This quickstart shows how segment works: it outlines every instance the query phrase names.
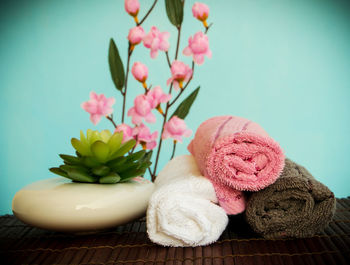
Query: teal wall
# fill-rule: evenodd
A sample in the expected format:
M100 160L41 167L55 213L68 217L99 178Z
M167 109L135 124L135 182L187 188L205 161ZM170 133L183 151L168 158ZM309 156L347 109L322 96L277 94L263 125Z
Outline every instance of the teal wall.
M229 114L246 117L261 124L283 147L287 156L304 165L321 181L329 186L339 198L350 195L349 173L350 125L350 10L349 1L329 0L247 0L224 1L205 0L211 9L209 22L215 22L209 33L213 57L196 69L195 79L190 86L191 90L201 83L201 91L186 122L194 131L203 120L216 115ZM79 135L79 130L113 128L106 119L95 127L90 123L88 114L80 108L81 102L87 101L90 90L116 97L115 116L120 118L121 96L114 88L110 76L107 61L108 38L115 38L125 62L127 46L126 37L129 28L133 26L133 19L125 13L122 0L63 0L59 1L33 0L29 1L2 1L0 8L0 115L1 120L0 157L1 172L0 199L0 214L11 213L11 199L17 190L32 182L54 176L47 169L60 163L57 153L73 153L69 138ZM160 54L156 61L149 59L149 50L139 46L131 60L141 60L150 67L150 83L164 87L169 74L164 54ZM173 57L176 36L164 12L164 1L160 0L144 27L148 31L153 24L171 32L171 53ZM181 50L187 45L188 36L201 29L201 24L192 18L190 9L194 1L187 0L183 34L181 40ZM160 168L164 166L171 153L171 145L169 140L161 155ZM142 89L136 81L130 79L130 97L142 93ZM178 149L177 155L187 153L188 138ZM153 0L140 0L142 6L141 17ZM190 58L180 57L188 63Z

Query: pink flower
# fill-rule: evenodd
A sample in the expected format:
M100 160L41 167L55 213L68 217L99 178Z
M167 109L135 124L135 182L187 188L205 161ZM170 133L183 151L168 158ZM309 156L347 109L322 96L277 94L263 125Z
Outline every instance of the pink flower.
M142 94L137 96L134 101L134 107L130 108L127 115L132 117L132 123L136 125L142 124L141 123L143 118L146 122L153 123L157 120L156 119L155 115L151 112L152 108L150 103L146 96Z
M205 4L197 2L193 5L192 10L193 16L199 20L203 22L204 26L207 27L206 20L208 18L209 12L209 7Z
M189 56L193 55L193 61L199 65L203 63L204 61L204 55L205 55L209 58L211 58L212 54L209 48L209 44L207 34L206 36L202 31L196 33L193 37L191 36L188 41L188 46L183 50L183 54L187 56Z
M148 74L148 70L147 66L139 62L135 62L132 67L131 71L135 79L142 83L144 88L147 89L147 86L145 82L147 80Z
M129 41L132 45L136 45L140 43L143 39L145 35L145 33L142 27L141 26L137 26L130 29L129 32L128 37L127 37Z
M162 139L172 138L176 141L178 141L182 144L182 137L190 137L192 133L192 132L189 128L188 130L184 120L177 117L178 116L173 116L169 121L165 123L164 127L164 131L162 135Z
M142 122L138 127L135 128L135 132L137 140L137 143L141 143L141 144L144 149L148 149L150 150L156 147L157 145L156 138L157 140L158 135L158 131L152 133L151 135L150 130L146 125L145 126Z
M122 143L129 141L129 140L134 138L134 129L128 125L126 124L121 124L117 126L114 132L123 132L123 138Z
M151 58L156 58L158 54L158 50L164 51L168 51L169 47L169 44L168 39L170 35L169 32L161 32L156 28L158 27L153 26L148 34L144 37L143 41L144 45L146 48L150 48L151 52Z
M136 17L139 11L140 7L139 1L137 0L125 0L124 4L126 12L130 14L131 16Z
M156 108L160 103L164 103L168 102L171 98L171 95L163 92L160 86L157 86L155 87L149 91L148 92L146 96L151 106L151 108Z
M90 100L81 104L81 107L90 114L90 119L95 126L99 121L100 121L102 116L107 116L113 112L112 106L115 102L115 98L107 98L102 94L98 95L94 92L90 92Z
M183 88L183 82L188 82L192 75L192 69L187 65L180 61L175 60L172 64L171 67L171 69L172 77L167 80L167 85L169 85L172 81L175 89L176 90L180 89L178 88Z

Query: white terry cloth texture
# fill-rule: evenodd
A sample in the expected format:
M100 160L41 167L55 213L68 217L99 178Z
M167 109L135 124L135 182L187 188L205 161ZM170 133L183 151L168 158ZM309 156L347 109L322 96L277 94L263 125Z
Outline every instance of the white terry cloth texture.
M216 241L220 236L228 224L228 218L224 210L216 204L218 202L213 185L209 180L201 175L195 161L193 155L182 155L171 160L158 175L155 182L156 188L150 200L147 211L147 230L150 240L158 244L165 246L183 247L190 246L200 246L207 245Z

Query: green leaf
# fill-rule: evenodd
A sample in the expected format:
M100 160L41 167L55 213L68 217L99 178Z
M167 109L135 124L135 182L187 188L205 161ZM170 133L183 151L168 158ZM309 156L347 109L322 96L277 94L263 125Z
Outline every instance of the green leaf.
M122 157L119 157L108 162L107 165L113 169L113 170L117 170L115 169L118 168L118 166L122 165L127 159L127 157L126 157L120 156Z
M88 156L92 154L91 153L89 146L85 144L79 140L75 138L72 138L71 141L72 146L74 147L76 151L80 153L80 154L84 156Z
M111 138L112 134L109 130L102 130L100 133L101 139L103 142L108 143L109 139Z
M137 162L135 163L126 163L120 166L116 169L117 172L121 174L130 170L137 169L140 165L141 164Z
M149 161L147 162L145 162L139 165L138 168L138 169L145 170L153 163Z
M124 67L121 59L119 53L118 49L113 39L110 39L109 51L109 55L108 57L110 70L113 82L118 90L122 91L124 84L125 73L124 72Z
M134 139L132 139L128 141L121 145L119 149L114 153L112 154L112 158L118 158L116 157L122 156L132 149L135 146L136 142Z
M68 155L63 154L59 154L59 156L63 159L65 163L73 165L78 165L82 163L80 158L78 157L76 157Z
M110 174L106 176L102 177L99 179L99 183L104 184L113 184L119 182L121 178L117 173L113 173L111 174Z
M141 150L141 151L136 152L132 154L127 157L127 161L128 163L131 162L139 160L146 154L146 151L145 150Z
M83 158L83 164L87 167L91 168L96 167L101 165L101 163L95 159L96 158L89 156L87 156Z
M102 165L97 167L96 167L92 169L92 173L98 176L105 176L110 172L110 168L106 166Z
M178 27L182 24L183 18L183 2L180 0L165 0L166 9L167 15L170 21L174 26Z
M141 157L143 158L141 159L140 160L141 163L145 162L149 162L151 159L153 152L153 150L148 151L145 155L145 156Z
M116 152L119 148L123 139L123 132L115 132L111 137L108 142L109 147L112 154Z
M108 145L102 141L99 140L95 142L91 145L91 150L93 154L96 158L98 161L103 163L106 162L109 156L110 149Z
M75 166L72 166L64 165L59 167L66 172L69 178L75 181L80 182L84 182L93 183L98 181L98 178L95 177L91 175L85 170L82 169Z
M134 177L139 176L144 174L144 170L138 169L135 169L131 170L122 174L120 174L121 177L121 181L119 182L124 182L129 180Z
M200 87L199 87L193 91L184 101L180 104L172 115L171 118L174 116L177 116L178 118L185 119L185 118L188 114L193 103L196 98L199 91Z
M83 166L77 165L61 165L59 168L67 173L71 170L77 170L82 171L86 173L90 172L89 171L88 169Z
M61 176L68 178L69 178L66 172L59 168L55 167L48 169L53 173L58 175Z

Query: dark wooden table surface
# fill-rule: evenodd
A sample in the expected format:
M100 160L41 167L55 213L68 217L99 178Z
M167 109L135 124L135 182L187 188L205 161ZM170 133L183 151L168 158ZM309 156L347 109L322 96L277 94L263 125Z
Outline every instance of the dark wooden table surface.
M215 243L205 247L183 248L162 247L152 243L147 237L145 222L144 218L109 231L88 235L75 235L53 232L31 227L21 222L11 215L0 216L0 260L1 264L93 264L97 265L108 264L218 264L240 264L244 265L275 264L312 264L316 265L327 264L350 264L350 198L337 200L337 210L333 221L325 231L311 238L298 239L266 240L252 233L245 223L241 216L231 217L229 225L219 240Z

